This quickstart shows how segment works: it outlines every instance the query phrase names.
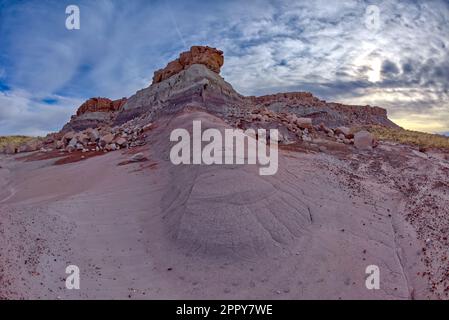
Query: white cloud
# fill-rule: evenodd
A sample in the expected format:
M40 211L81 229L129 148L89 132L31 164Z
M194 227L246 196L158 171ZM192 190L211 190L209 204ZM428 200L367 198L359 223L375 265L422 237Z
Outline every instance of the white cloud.
M442 106L447 106L447 96L441 93L449 87L448 76L432 76L438 69L445 70L447 59L449 9L443 0L426 3L382 1L376 2L381 11L381 29L375 33L364 26L364 14L368 2L347 0L330 4L326 0L314 1L300 1L294 0L276 1L262 0L245 2L237 1L216 2L182 1L149 2L145 1L79 1L81 13L81 31L69 31L65 29L65 7L60 3L50 6L45 2L20 2L2 10L3 26L0 30L0 46L12 63L4 66L3 76L14 92L26 92L29 108L41 97L54 95L78 97L80 101L93 96L106 96L114 99L133 94L137 90L150 84L153 71L162 67L188 46L198 44L215 46L225 51L225 64L221 74L242 94L266 94L278 91L308 89L328 100L347 99L360 104L368 100L373 104L387 107L392 114L401 110L419 109L402 95L397 95L394 104L385 102L385 90L405 87L409 90L437 90L439 98L426 101L421 108L437 115ZM416 70L407 74L402 72L391 80L381 74L378 83L367 82L377 61L387 61L397 64L399 71L408 60ZM51 110L42 105L37 105L36 110ZM15 113L18 120L22 113Z
M56 104L50 105L41 102L35 101L30 94L21 90L9 92L0 92L0 135L18 134L36 136L44 136L50 131L57 131L61 128L63 124L69 120L71 115L75 112L77 106L81 104L81 100L55 96L51 97L58 100Z

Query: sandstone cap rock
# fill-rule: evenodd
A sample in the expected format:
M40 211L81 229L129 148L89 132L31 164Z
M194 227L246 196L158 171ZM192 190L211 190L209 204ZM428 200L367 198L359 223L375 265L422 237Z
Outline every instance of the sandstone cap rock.
M223 65L224 61L223 52L214 48L206 46L192 46L190 50L180 54L179 58L173 61L169 62L165 68L158 70L154 73L153 80L153 84L161 82L182 71L194 64L201 64L206 66L207 68L216 73L220 73L220 70Z

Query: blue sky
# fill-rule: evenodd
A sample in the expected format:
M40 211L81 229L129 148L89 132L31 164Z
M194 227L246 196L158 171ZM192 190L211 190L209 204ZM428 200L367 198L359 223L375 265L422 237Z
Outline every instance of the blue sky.
M113 99L131 95L150 84L153 73L192 45L209 45L225 51L225 63L221 75L242 94L257 95L286 91L310 91L321 98L345 103L378 105L387 108L391 118L406 128L432 132L449 132L449 1L302 1L298 0L198 1L99 0L93 1L14 1L0 0L0 135L13 134L43 135L48 132L59 130L84 100L94 96L105 96ZM71 4L79 5L81 15L81 29L69 31L65 27L65 8ZM376 5L380 11L379 28L374 30L365 25L366 10L369 5Z

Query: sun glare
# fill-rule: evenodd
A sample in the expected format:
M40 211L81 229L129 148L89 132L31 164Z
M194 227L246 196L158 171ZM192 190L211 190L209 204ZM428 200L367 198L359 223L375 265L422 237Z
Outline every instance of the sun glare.
M381 77L381 63L380 59L377 58L370 61L369 65L370 69L367 73L368 79L369 81L374 83L380 81Z

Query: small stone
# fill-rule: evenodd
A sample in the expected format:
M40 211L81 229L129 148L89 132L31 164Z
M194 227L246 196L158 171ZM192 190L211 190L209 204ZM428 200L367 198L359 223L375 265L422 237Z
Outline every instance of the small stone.
M112 144L109 144L104 148L108 151L114 151L118 148L117 147L115 143L110 143Z
M126 139L121 137L122 138L120 138L116 140L116 144L121 147L126 146L127 142L127 140Z
M131 163L132 162L137 162L141 161L146 160L146 158L143 153L138 153L134 155L130 158Z

